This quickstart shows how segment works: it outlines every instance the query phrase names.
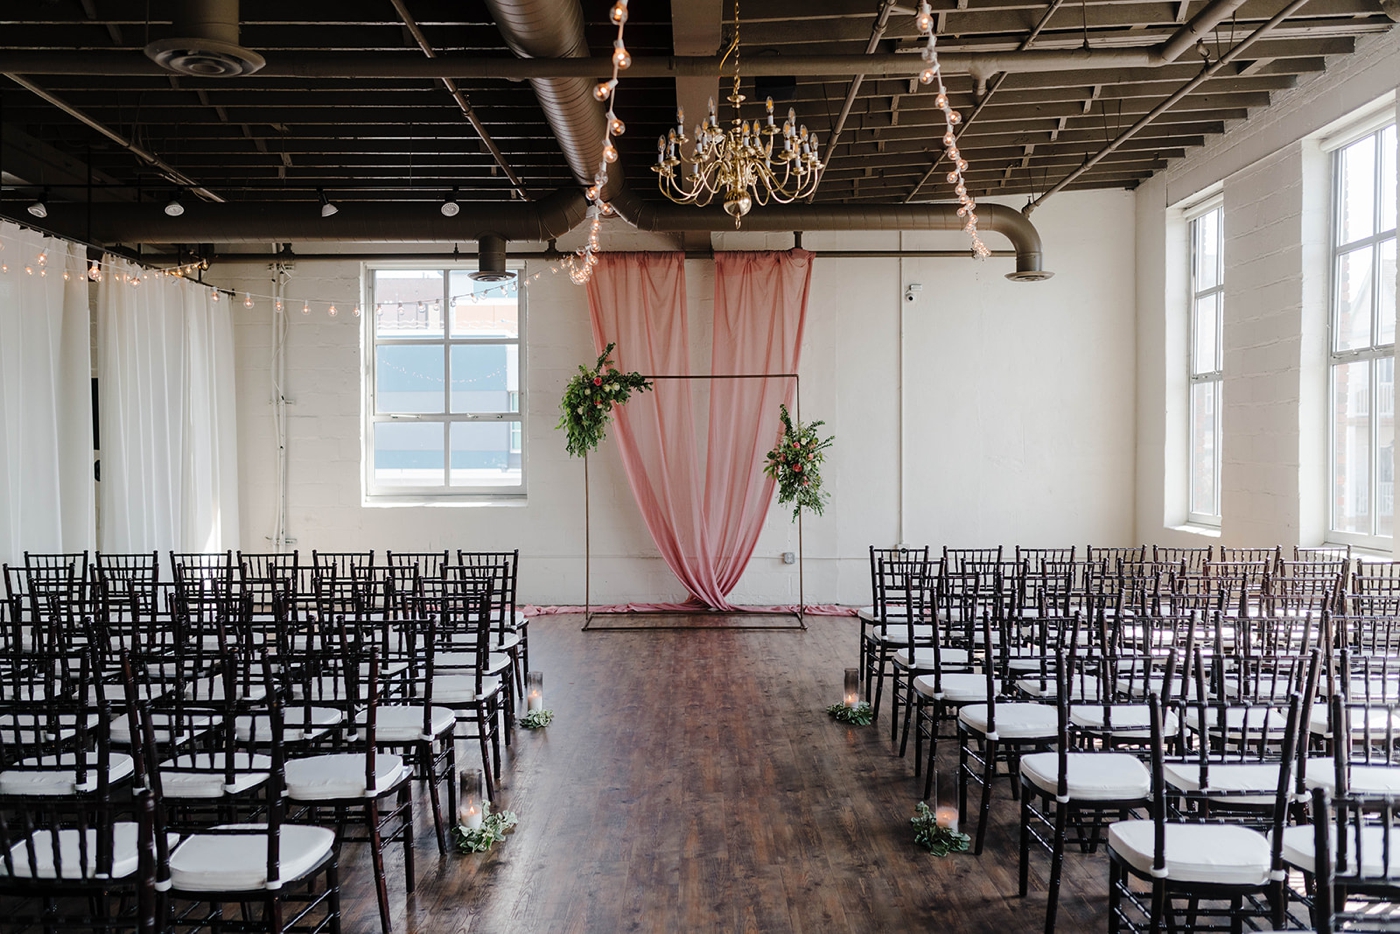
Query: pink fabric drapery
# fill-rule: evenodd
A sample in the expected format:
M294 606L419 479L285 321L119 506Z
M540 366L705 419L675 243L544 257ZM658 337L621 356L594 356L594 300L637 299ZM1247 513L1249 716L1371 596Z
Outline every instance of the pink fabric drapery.
M665 610L700 604L719 610L738 610L727 600L750 559L771 500L773 482L762 474L763 457L780 436L776 404L791 401L795 387L791 378L717 380L711 384L709 430L705 471L700 473L689 380L659 380L653 393L640 395L618 410L616 435L629 481L645 522L665 561L691 595L690 604L654 604L650 609ZM711 375L796 373L812 267L810 252L796 250L785 253L720 253L716 259L715 318ZM600 352L610 341L619 344L614 357L619 368L651 375L683 376L690 374L683 254L675 253L603 254L588 287L594 341Z

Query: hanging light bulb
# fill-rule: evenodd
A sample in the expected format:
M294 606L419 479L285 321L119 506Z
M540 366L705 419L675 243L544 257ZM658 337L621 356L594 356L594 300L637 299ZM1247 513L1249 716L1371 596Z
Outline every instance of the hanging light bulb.
M338 311L335 305L331 304L328 309L328 315L333 318L337 316Z
M245 291L244 307L250 309L254 307L254 303L251 297L250 293Z
M275 311L277 314L281 314L283 310L283 301L279 298L275 300L274 305Z
M931 84L936 76L936 74L933 68L929 67L920 72L919 77L919 82L925 85Z
M37 257L37 262L38 266L42 267L46 266L48 260L47 253L41 250Z
M46 278L47 274L47 270L41 268L39 271L39 276L42 278Z
M304 301L302 312L303 315L309 315L310 311L309 306L309 302Z
M354 306L352 310L352 315L355 317L360 317L361 315L360 307L357 302Z
M627 8L627 0L618 0L611 9L610 14L610 18L613 24L620 26L626 22L628 13Z
M69 271L65 269L62 275L65 282L70 280L70 275Z
M0 263L0 273L8 274L9 267L7 263Z
M620 136L625 134L625 123L615 116L612 116L609 121L609 132L614 136Z
M630 54L625 47L621 38L613 42L615 51L612 56L612 63L619 69L624 70L630 67L632 60Z
M25 265L25 273L32 276L34 271L32 265Z
M608 163L615 163L618 158L618 153L615 147L609 141L603 148L603 158Z
M608 81L599 83L594 89L593 93L596 99L600 101L604 101L608 100L617 84L617 79L611 79Z
M219 303L221 300L220 292L216 289L212 291L211 301L214 303Z
M920 3L919 10L914 23L921 34L929 34L933 28L933 18L931 9L929 5L926 1Z

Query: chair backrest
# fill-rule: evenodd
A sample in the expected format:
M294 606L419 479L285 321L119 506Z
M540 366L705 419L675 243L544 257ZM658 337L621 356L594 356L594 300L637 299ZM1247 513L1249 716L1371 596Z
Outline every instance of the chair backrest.
M1214 547L1209 545L1202 547L1165 547L1153 545L1153 563L1183 567L1188 573L1199 574L1203 571L1204 564L1214 559Z
M916 561L921 560L925 561L929 560L929 545L911 548L903 547L881 548L872 545L868 547L870 569L872 602L878 607L879 594L878 575L879 562L883 561L887 562L909 560Z
M1270 567L1281 558L1281 546L1267 547L1228 547L1220 546L1220 562L1229 563L1262 563Z
M492 596L493 621L498 632L513 626L517 603L519 553L517 549L509 551L483 552L461 550L457 552L458 567L475 568L477 574L489 572L493 575Z
M387 551L386 556L387 565L391 568L414 568L422 577L440 577L444 568L450 563L448 550L437 552L405 552Z
M1313 793L1314 853L1325 855L1316 860L1316 896L1313 908L1315 930L1320 934L1344 931L1367 932L1393 931L1396 908L1400 903L1400 795L1341 793L1331 796L1320 787ZM1335 859L1325 857L1335 844Z
M375 566L373 550L366 552L324 552L312 550L312 567L321 571L334 570L340 579L350 579L356 576L356 572L364 572Z
M251 620L256 618L282 620L290 618L298 581L299 553L295 550L289 553L238 553L238 587L244 615Z

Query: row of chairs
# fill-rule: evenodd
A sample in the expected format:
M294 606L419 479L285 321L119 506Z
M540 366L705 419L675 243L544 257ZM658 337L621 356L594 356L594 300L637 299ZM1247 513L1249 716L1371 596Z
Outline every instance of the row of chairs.
M1375 604L1349 602L1351 574L1339 574L1324 599L1267 607L1228 601L1178 614L1124 598L1128 562L1117 554L1069 605L1044 599L1018 606L1005 579L983 588L979 572L950 551L934 562L916 553L872 554L872 582L877 600L862 628L863 667L874 676L870 660L888 660L893 683L891 729L902 756L914 731L916 777L924 768L923 796L934 794L939 739L957 742L957 813L966 827L971 789L981 788L974 851L983 853L994 784L1004 769L1020 808L1019 871L1021 895L1027 894L1031 845L1041 844L1052 856L1045 929L1053 932L1067 837L1091 851L1107 849L1110 867L1110 929L1238 930L1244 925L1326 924L1351 901L1369 896L1372 921L1399 900L1388 876L1361 889L1339 883L1357 876L1345 861L1319 868L1309 841L1319 825L1365 827L1367 849L1391 827L1374 819L1386 806L1372 800L1400 794L1400 615L1343 613ZM1023 551L1019 581L1033 580L1037 571ZM1307 813L1315 788L1327 801ZM1316 893L1334 875L1326 905ZM1273 549L1273 572L1288 565ZM1327 556L1301 563L1332 565Z
M265 562L260 575L245 555L234 569L231 555L170 558L176 581L163 585L154 557L136 564L144 576L112 574L115 563L100 555L85 585L75 585L82 563L28 555L18 602L10 599L0 671L0 822L15 814L4 849L24 848L40 832L87 827L81 815L93 807L110 814L141 797L141 809L153 808L151 878L171 891L155 918L160 930L227 924L226 904L242 904L240 921L278 930L286 919L282 883L325 881L294 913L323 912L312 928L338 929L335 858L342 840L369 842L382 930L390 928L384 849L402 843L407 890L413 889L411 779L426 782L439 849L448 849L441 790L455 810L456 738L477 739L490 797L500 776L500 745L522 654L523 636L497 583L514 579L514 564L451 563L435 554L433 562L331 563L316 554L310 574L303 574L295 554ZM74 811L35 825L31 798L78 798ZM54 914L57 896L35 896L39 919ZM111 826L108 851L141 827ZM141 777L135 775L143 727L151 733ZM36 879L8 873L18 890L33 889ZM130 915L124 902L112 922Z

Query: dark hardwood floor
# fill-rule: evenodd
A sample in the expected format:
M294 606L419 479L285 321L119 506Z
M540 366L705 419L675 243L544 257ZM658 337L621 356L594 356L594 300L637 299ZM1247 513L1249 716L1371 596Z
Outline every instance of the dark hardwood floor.
M856 664L858 624L852 619L811 618L808 632L723 630L701 626L683 630L580 633L581 617L540 618L531 623L532 667L545 672L546 700L557 716L546 731L516 731L500 801L520 816L518 831L491 854L437 858L424 796L419 795L417 892L405 898L400 859L390 858L395 931L530 934L534 932L776 932L1039 931L1043 925L1047 858L1033 856L1030 897L1016 897L1016 809L1005 783L997 785L986 853L938 859L914 847L909 823L920 788L912 776L912 759L899 760L888 742L888 720L863 728L838 725L823 710L840 696L842 669ZM1070 848L1058 930L1106 931L1107 859ZM365 848L347 847L343 858L346 932L375 932L378 926Z

